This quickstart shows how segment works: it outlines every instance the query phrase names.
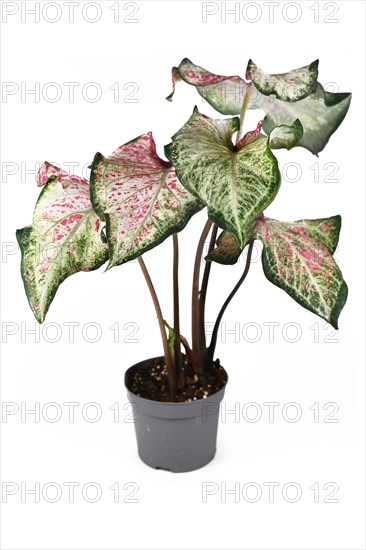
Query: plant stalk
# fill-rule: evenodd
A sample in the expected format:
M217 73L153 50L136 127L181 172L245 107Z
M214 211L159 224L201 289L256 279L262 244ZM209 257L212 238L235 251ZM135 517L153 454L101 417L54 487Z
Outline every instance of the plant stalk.
M180 339L182 344L185 349L185 352L188 360L190 360L193 365L193 360L192 351L189 346L187 339L182 335L181 334Z
M202 373L202 363L200 341L200 320L199 297L199 286L200 270L204 245L210 230L213 223L211 220L207 220L200 238L197 249L195 260L192 287L192 341L193 363L193 369L197 374Z
M181 342L180 335L180 318L179 295L179 275L178 271L179 265L179 253L178 236L175 232L173 235L173 291L174 313L174 367L179 384L182 385L183 381L182 364Z
M214 327L211 340L210 345L207 352L207 363L208 365L212 364L217 341L218 332L221 321L225 311L230 302L244 281L249 271L250 267L252 252L254 244L253 240L249 245L247 255L246 263L244 271L242 275L237 283L225 301L220 311L216 321Z
M200 341L200 350L202 361L203 367L205 367L207 349L206 346L205 321L205 307L208 284L212 263L210 260L206 260L204 272L202 280L200 293L199 296L199 309ZM215 246L218 229L217 225L215 224L212 229L210 242L208 252L209 255Z
M248 94L249 86L246 91L241 109L240 116L240 127L237 134L236 139L236 144L238 143L243 136L243 128L245 116L247 108L249 101L249 96Z
M155 289L147 269L144 261L140 255L138 261L143 273L151 295L154 305L159 325L164 350L164 354L165 362L167 368L169 385L169 391L172 401L174 401L176 390L176 379L174 369L170 352L162 314L160 306Z

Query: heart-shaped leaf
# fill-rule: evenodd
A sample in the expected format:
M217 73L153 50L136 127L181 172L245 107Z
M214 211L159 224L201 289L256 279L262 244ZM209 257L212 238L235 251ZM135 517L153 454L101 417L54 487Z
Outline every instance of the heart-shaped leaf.
M187 83L196 87L199 94L214 108L219 112L226 115L235 115L240 113L243 102L248 86L243 79L238 76L224 76L216 75L199 66L192 63L189 59L184 58L178 67L173 67L172 71L173 91L166 99L171 101L175 91L175 85L179 80L183 80Z
M232 136L239 128L239 119L214 120L200 114L196 107L191 118L173 137L171 143L165 147L166 156L173 162L181 183L204 204L208 206L208 215L218 226L233 233L237 238L241 247L246 243L246 226L253 220L272 202L278 191L280 184L280 174L277 162L269 147L268 138L262 134L258 135L255 140L239 148L233 145Z
M91 184L91 196L93 205L96 211L106 222L106 232L110 255L110 262L108 268L130 261L156 246L169 236L183 229L191 217L203 207L183 186L179 181L172 165L158 157L151 133L147 133L118 148L108 159L97 152L92 165Z
M279 99L288 102L295 102L306 97L311 93L315 91L317 86L318 70L318 59L309 65L281 74L269 74L264 72L251 60L249 60L246 74L246 78L251 80L256 88L265 96L274 95Z
M214 261L221 264L228 265L232 265L236 264L241 254L243 249L240 245L236 237L231 233L227 231L223 231L218 238L216 242L216 247L212 251L205 259L210 261Z
M59 286L68 276L80 271L91 271L100 267L108 258L108 252L106 242L102 232L103 224L93 209L90 201L89 184L87 180L71 175L46 162L40 169L37 181L38 185L44 187L39 197L35 208L32 225L19 230L16 234L22 253L21 272L30 306L38 322L42 323Z
M346 301L348 290L340 270L332 255L337 246L341 222L340 216L313 220L301 220L290 223L276 220L260 216L253 225L251 237L260 239L263 243L262 261L265 274L268 280L285 291L302 306L320 316L337 329L339 315Z

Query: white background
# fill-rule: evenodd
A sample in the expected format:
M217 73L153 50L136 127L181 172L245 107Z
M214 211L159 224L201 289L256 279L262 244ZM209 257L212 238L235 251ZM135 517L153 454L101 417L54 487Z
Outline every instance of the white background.
M16 84L20 90L2 100L2 146L3 175L2 188L2 306L3 312L2 399L20 411L2 419L2 481L17 484L20 490L3 505L1 544L4 549L352 549L364 549L364 313L364 66L364 2L286 2L276 6L271 23L268 3L238 2L239 18L228 15L226 22L218 2L217 13L202 21L202 2L139 2L134 24L123 21L134 9L120 2L119 21L114 22L117 2L97 2L99 12L82 0L75 7L75 22L69 23L69 9L64 2L52 3L37 21L23 10L32 8L36 2L1 2L20 9L2 24L2 79ZM171 90L170 69L185 57L218 74L243 74L249 57L267 72L283 72L320 58L319 80L332 91L354 92L350 112L318 159L302 148L277 153L282 167L290 162L278 196L266 213L283 221L342 214L343 226L336 256L350 289L337 333L266 280L257 255L248 278L224 317L226 330L235 330L236 334L221 334L217 352L230 377L225 398L226 409L237 409L239 417L223 413L219 427L218 451L215 460L202 470L180 475L150 469L139 461L123 383L124 371L135 362L162 353L158 329L151 301L136 261L108 272L77 273L61 285L38 339L25 331L36 328L19 273L20 254L14 246L16 229L29 224L38 192L32 174L23 174L45 160L65 166L76 161L75 173L80 174L98 150L108 156L117 146L152 129L159 152L190 115L195 104L207 115L219 117L198 95L193 88L181 83L171 104L163 100ZM190 291L193 255L206 215L204 211L193 218L181 236L182 331L189 336ZM165 317L171 320L171 239L144 256L160 297ZM219 307L243 270L243 259L236 267L213 266L207 320L213 322ZM61 500L51 504L52 490L36 504L31 494L21 501L20 483L28 488L53 482L62 488ZM21 422L21 403L29 408L57 402L63 416L56 422L49 421L56 409L42 409L39 422L30 414ZM83 486L93 481L103 491L98 503L87 502L82 495ZM290 502L281 493L285 484L295 482L302 492L298 502ZM249 482L259 484L263 494L255 504L241 492ZM41 93L38 103L32 95L21 96L21 90L33 88L39 82ZM96 409L82 407L96 401L103 415L98 422L89 422ZM95 81L102 92L100 100L92 103L93 90L84 86ZM126 483L138 484L137 503L123 502L136 485L124 487ZM218 492L202 501L203 484L209 482ZM62 93L60 100L51 103L53 90L46 85L54 81ZM240 488L239 503L232 494L224 501L224 488L235 487ZM77 402L74 423L69 422L66 402ZM261 114L256 110L247 116L248 129L254 128ZM77 482L74 502L70 504L66 482ZM337 502L323 502L335 486L326 483L338 484ZM79 82L71 103L65 82ZM120 502L115 504L110 486L120 483ZM136 104L122 101L137 85ZM296 422L288 421L297 411L286 404L295 402L302 417ZM69 322L76 322L74 343L69 343ZM270 503L267 482L279 482ZM111 326L120 323L120 342L115 342ZM117 81L121 90L118 103L110 89ZM268 402L276 402L274 421L270 423ZM320 502L314 502L314 482L320 485ZM117 402L120 408L118 423L110 407ZM268 322L278 323L271 343ZM101 334L98 342L91 343L97 325ZM313 403L319 403L319 423L314 416ZM126 341L132 329L138 342ZM313 176L319 167L319 181Z

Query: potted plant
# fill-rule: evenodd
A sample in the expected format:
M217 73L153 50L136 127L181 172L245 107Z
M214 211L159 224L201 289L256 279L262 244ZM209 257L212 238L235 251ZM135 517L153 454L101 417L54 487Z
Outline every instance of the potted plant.
M185 59L172 70L173 91L167 99L171 101L177 81L181 80L196 87L198 93L218 111L229 118L211 119L194 108L193 114L165 148L166 161L158 157L151 132L144 134L121 146L108 157L97 152L91 166L90 182L45 162L39 172L36 183L43 188L36 205L32 225L16 231L22 254L21 271L29 303L38 322L42 323L60 284L74 272L95 270L109 260L107 270L137 258L150 291L160 328L164 355L138 363L127 370L125 378L129 399L136 404L136 432L140 457L151 466L176 472L189 471L204 466L215 455L219 405L223 397L228 377L215 354L218 329L225 310L247 276L255 239L263 242L262 261L266 277L304 307L318 315L337 328L338 317L347 299L347 287L333 255L337 245L341 223L340 216L284 222L266 217L264 211L274 199L280 187L280 171L273 150L282 148L304 147L317 156L346 116L352 94L327 92L318 81L318 62L281 74L267 74L249 60L245 78L217 76ZM193 215L206 207L208 218L198 242L194 266L192 290L192 340L190 345L180 329L178 265L178 236ZM245 249L246 257L244 272L219 311L210 343L205 342L205 303L212 263L235 264ZM173 240L173 294L174 316L172 327L163 317L156 292L143 258L143 254L169 237ZM244 118L247 109L260 109L266 114L254 130L244 132ZM206 240L209 244L202 277L200 272Z

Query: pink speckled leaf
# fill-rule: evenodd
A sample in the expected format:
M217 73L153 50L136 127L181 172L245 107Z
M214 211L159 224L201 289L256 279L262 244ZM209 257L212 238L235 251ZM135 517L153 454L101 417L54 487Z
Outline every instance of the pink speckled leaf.
M109 268L131 260L156 246L169 236L182 230L192 215L199 211L203 206L179 181L172 165L158 157L151 133L147 133L118 148L108 159L97 152L93 162L91 178L91 196L94 208L106 222L106 231L110 253Z
M32 225L19 230L16 234L22 253L21 271L26 292L30 306L38 322L42 323L59 286L68 276L80 271L91 271L100 267L108 258L108 252L106 242L102 232L103 226L99 217L93 210L90 199L89 184L87 180L65 173L58 167L45 163L41 168L37 177L37 185L44 186L35 208Z
M187 83L196 87L199 94L214 108L222 114L235 115L240 113L243 102L248 86L243 79L238 76L222 76L214 74L199 66L192 63L189 59L184 58L178 67L173 67L172 71L173 91L166 99L171 101L175 91L175 86L178 81L183 80Z
M338 267L332 255L337 246L341 222L340 215L329 218L312 220L301 220L293 222L283 222L260 216L253 225L251 236L260 239L264 244L262 258L264 273L271 282L285 291L302 306L320 316L337 329L339 315L347 299L347 286Z

